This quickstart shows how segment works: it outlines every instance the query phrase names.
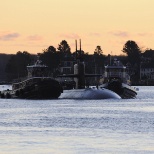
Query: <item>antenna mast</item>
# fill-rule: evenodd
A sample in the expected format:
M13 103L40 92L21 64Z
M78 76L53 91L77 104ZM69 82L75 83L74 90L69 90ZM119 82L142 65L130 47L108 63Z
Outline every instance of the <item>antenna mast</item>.
M81 38L80 40L80 53L81 51Z

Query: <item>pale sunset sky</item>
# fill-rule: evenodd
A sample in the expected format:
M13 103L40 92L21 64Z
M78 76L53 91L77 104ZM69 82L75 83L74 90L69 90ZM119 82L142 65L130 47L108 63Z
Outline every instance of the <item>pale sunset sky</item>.
M92 55L97 45L100 45L104 54L111 54L117 55L122 54L122 49L125 43L129 40L135 41L139 47L144 49L149 48L154 49L154 0L0 0L1 7L0 10L0 53L5 53L10 54L19 51L27 51L34 54L41 53L43 49L53 45L56 49L62 40L66 40L70 46L73 53L75 50L75 40L82 39L82 49Z

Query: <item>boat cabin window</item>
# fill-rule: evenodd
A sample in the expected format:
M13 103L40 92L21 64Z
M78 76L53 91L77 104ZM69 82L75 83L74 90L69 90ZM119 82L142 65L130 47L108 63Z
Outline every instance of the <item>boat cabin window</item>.
M28 77L39 77L48 76L48 72L47 67L29 67L27 68L28 72Z
M107 68L106 71L109 72L124 72L126 70L119 68L121 69L117 68L119 69L115 68Z

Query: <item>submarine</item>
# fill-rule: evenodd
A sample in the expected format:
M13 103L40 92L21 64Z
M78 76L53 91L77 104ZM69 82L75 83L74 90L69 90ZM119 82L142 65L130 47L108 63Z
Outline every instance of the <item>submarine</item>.
M91 77L100 76L102 75L90 74L85 74L85 64L83 60L82 52L81 47L81 38L80 40L80 50L77 50L77 40L75 40L76 46L76 64L74 66L74 74L62 75L57 76L60 77L71 77L73 78L75 82L75 86L74 89L67 90L63 90L63 91L59 97L59 99L121 99L121 97L119 95L112 91L104 88L99 88L98 86L94 87L89 87L91 86L86 87L85 82L85 78L87 77Z

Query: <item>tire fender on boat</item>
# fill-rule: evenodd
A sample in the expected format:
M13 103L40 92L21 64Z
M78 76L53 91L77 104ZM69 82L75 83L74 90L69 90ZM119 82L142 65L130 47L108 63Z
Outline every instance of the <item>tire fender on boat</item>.
M16 96L19 96L19 91L18 89L15 93Z
M22 89L21 88L19 94L22 95L24 94L24 90Z
M3 98L5 98L4 93L1 93L0 97Z
M11 98L11 97L10 93L7 92L5 96L5 98Z

